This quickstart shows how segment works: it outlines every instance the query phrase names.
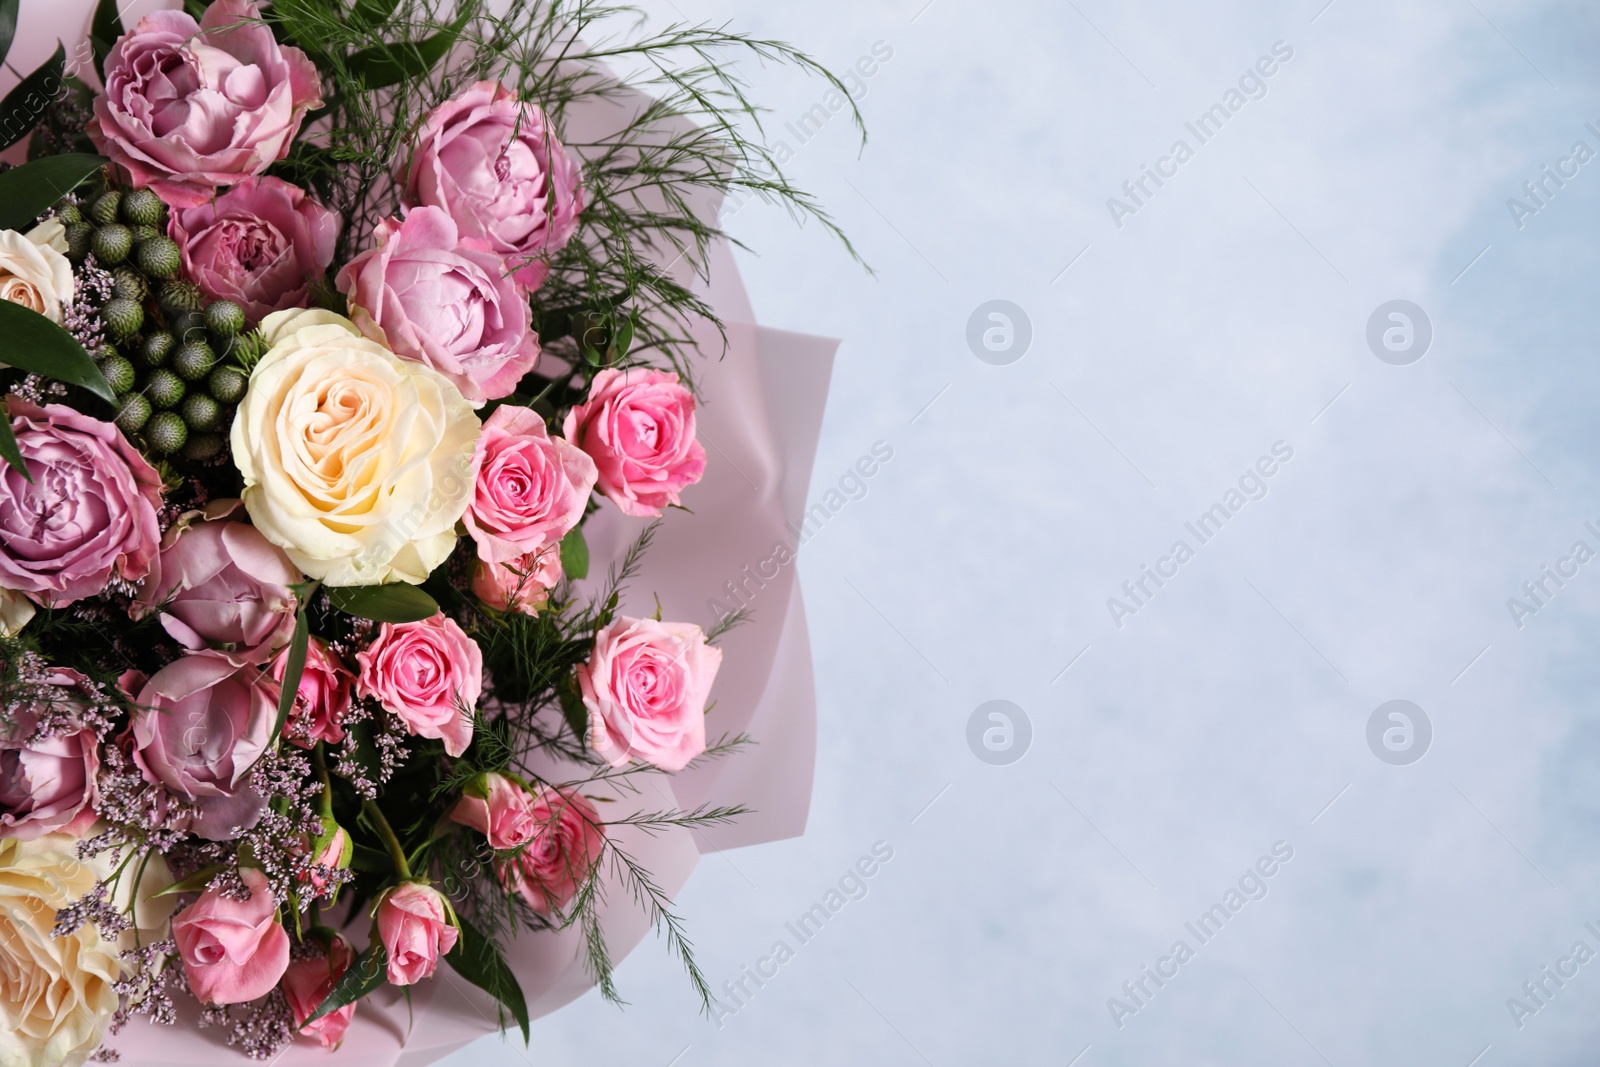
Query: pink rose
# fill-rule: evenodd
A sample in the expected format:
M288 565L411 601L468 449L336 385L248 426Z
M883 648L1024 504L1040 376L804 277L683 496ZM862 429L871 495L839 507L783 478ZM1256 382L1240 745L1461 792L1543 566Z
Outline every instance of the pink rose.
M474 460L475 488L462 521L477 544L479 558L490 563L508 562L558 542L581 521L597 476L596 464L584 451L565 439L550 437L542 417L530 408L502 404L485 420Z
M260 797L249 788L244 776L270 744L277 711L276 695L255 667L239 668L215 653L201 652L181 657L151 676L138 690L131 724L135 760L147 779L201 809L190 830L211 840L231 840L235 829L253 827L263 807Z
M87 709L78 686L86 680L82 674L64 667L51 670L32 703L12 704L0 719L0 836L29 841L44 834L58 832L81 836L95 819L98 799L96 780L99 768L98 736L89 728L67 728L39 737L40 720L69 720L72 709Z
M635 757L667 771L680 770L705 750L704 711L721 661L722 651L707 644L703 633L697 625L620 617L597 634L590 661L575 668L582 699L589 713L589 747L615 767Z
M240 868L240 876L252 895L244 902L230 898L218 888L208 888L197 900L173 917L171 928L193 992L205 1004L230 1004L250 1001L268 994L285 974L289 961L290 939L280 923L264 873L252 868Z
M284 729L285 738L303 748L312 748L318 740L334 744L344 741L345 735L342 723L350 707L353 676L320 638L311 637L308 643L306 659L294 702ZM288 650L284 649L271 664L271 676L281 684L287 667Z
M302 844L312 863L301 880L319 894L330 884L332 872L348 869L353 857L353 842L347 832L330 815L322 818L323 833L315 838L302 838Z
M575 231L583 205L580 168L557 139L544 112L535 103L518 101L512 91L492 81L478 82L434 109L422 123L404 179L406 194L413 203L441 208L454 220L463 236L484 238L526 288L537 289L549 272L549 260L565 246Z
M482 690L483 663L480 648L451 618L438 614L420 622L382 625L377 639L358 655L357 693L362 697L375 697L386 710L398 717L414 735L443 740L447 754L460 757L472 740L474 710Z
M376 917L377 932L387 953L387 976L390 983L399 986L411 985L434 974L441 957L449 953L456 944L459 933L449 916L444 899L438 891L425 885L408 881L388 893L379 902Z
M547 604L549 593L564 577L558 545L550 545L524 556L502 563L488 563L480 560L474 567L471 589L483 604L497 611L511 611L534 616Z
M22 592L49 607L61 607L102 592L113 576L136 582L145 577L157 555L160 537L156 511L161 507L161 478L113 424L94 419L63 405L38 406L13 396L7 400L12 429L32 482L8 464L0 472L0 588Z
M163 628L182 646L194 652L210 647L237 666L261 665L291 640L295 625L296 599L290 587L303 577L284 553L248 524L231 521L178 522L168 532L158 561L141 587L133 612L137 617L158 610Z
M325 956L302 959L289 964L282 978L282 987L299 1033L309 1037L316 1037L322 1046L335 1048L342 1042L358 1003L353 1001L308 1024L304 1022L319 1007L354 961L354 952L348 941L336 933Z
M195 207L210 198L215 187L231 185L285 157L307 111L322 104L319 75L308 57L297 48L279 46L252 0L216 0L198 23L183 11L157 11L146 16L114 45L106 61L105 93L96 97L89 132L97 146L138 185L148 185L175 207Z
M485 773L475 785L469 786L450 813L451 820L477 830L486 836L491 847L498 850L514 849L526 844L539 832L541 825L532 812L533 796L521 785L506 776L495 773Z
M302 189L274 177L246 178L223 195L193 207L172 211L168 225L169 235L180 247L185 273L209 295L240 303L248 319L256 323L272 312L307 306L309 283L323 276L333 258L340 225L339 215L312 200Z
M398 355L421 362L447 377L468 401L477 404L509 395L540 357L540 346L531 326L526 291L506 273L501 259L482 238L458 237L458 228L449 215L436 207L416 207L401 221L386 218L376 229L377 245L349 262L337 273L337 289L348 297L351 319L364 334L388 346Z
M567 905L591 875L601 853L604 834L596 810L588 800L576 792L541 785L534 795L527 814L537 829L521 850L501 863L498 869L503 884L519 893L534 911L545 916Z
M678 504L680 491L700 480L706 464L706 452L697 440L694 397L675 374L637 367L622 371L606 368L593 377L587 401L567 412L563 434L594 458L598 467L598 488L626 514L637 517L659 516L663 507Z

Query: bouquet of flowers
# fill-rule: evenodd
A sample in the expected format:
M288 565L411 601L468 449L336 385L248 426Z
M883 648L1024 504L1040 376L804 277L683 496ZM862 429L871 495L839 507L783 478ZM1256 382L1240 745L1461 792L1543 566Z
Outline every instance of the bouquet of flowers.
M336 1048L366 996L449 972L486 993L526 1037L530 1011L507 954L516 940L580 929L590 978L615 999L600 912L608 884L623 887L681 959L704 1003L711 997L669 900L618 833L715 826L745 813L731 804L604 813L643 782L734 753L747 739L707 728L729 615L714 629L619 609L657 527L652 522L603 578L590 578L585 521L603 508L650 519L680 506L707 466L696 432L695 326L716 313L669 270L681 261L704 273L719 229L693 209L699 191L756 193L833 226L735 121L759 115L721 55L739 48L834 78L788 46L693 27L605 32L617 9L581 1L191 0L123 27L111 0L94 17L90 69L72 74L64 45L0 103L0 149L27 142L27 161L0 173L0 971L0 1064L80 1064L135 1016L175 1025L186 997L246 1055L268 1059L297 1038ZM572 138L565 121L579 102L620 100L629 81L604 65L637 61L658 93L602 137ZM10 49L19 0L0 0L0 55Z

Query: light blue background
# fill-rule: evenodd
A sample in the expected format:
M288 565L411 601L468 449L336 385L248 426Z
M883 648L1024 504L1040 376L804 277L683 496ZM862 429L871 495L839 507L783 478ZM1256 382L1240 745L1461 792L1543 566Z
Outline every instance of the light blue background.
M792 176L831 207L878 273L861 272L815 226L797 232L780 210L751 205L728 221L762 255L740 259L759 317L770 325L843 337L811 495L818 499L879 439L895 456L806 548L800 566L815 645L820 737L811 829L803 839L706 858L678 901L714 984L737 979L878 840L894 858L730 1019L706 1021L665 949L648 939L619 970L626 1012L589 997L535 1025L532 1050L488 1038L448 1062L466 1064L1036 1064L1125 1065L1592 1064L1600 1023L1600 961L1591 962L1519 1030L1505 1002L1600 923L1599 559L1518 629L1505 602L1600 522L1596 284L1600 159L1590 163L1519 229L1505 202L1581 139L1600 152L1594 5L1505 0L1247 2L883 0L672 0L648 10L790 40L841 70L882 42L892 50L861 99L872 137L863 154L841 115L795 151ZM1278 440L1294 457L1139 613L1114 627L1105 600L1156 560ZM1105 201L1160 156L1278 40L1294 57L1119 230ZM1395 697L1416 701L1433 722L1432 747L1418 764L1394 768L1367 749L1367 717ZM1014 700L1032 720L1032 748L1012 766L986 766L967 748L967 718L990 699ZM1420 363L1391 367L1367 349L1367 317L1396 297L1422 305L1436 336ZM1026 309L1034 342L1019 363L987 366L966 345L968 315L995 297ZM1184 930L1279 840L1295 850L1268 887L1203 947ZM1198 954L1119 1030L1106 1002L1182 937ZM823 98L823 86L752 66L748 74L773 108L771 140Z

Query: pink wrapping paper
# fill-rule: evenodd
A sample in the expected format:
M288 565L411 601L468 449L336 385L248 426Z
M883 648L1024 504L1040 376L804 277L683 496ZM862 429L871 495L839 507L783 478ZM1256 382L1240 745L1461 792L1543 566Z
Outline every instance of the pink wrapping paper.
M727 583L743 583L753 616L719 641L726 656L713 695L708 737L745 733L756 743L732 756L676 777L642 776L642 796L621 795L607 810L616 813L741 803L755 810L731 825L692 832L680 828L651 837L629 827L617 836L671 895L681 888L703 853L795 836L806 826L815 754L815 698L804 610L793 563L756 573L780 543L793 551L804 505L837 342L758 326L728 247L717 245L708 286L680 263L673 273L707 298L727 326L727 353L714 327L704 322L695 331L704 356L696 371L703 399L698 428L709 457L704 480L684 495L691 512L671 511L624 602L624 612L650 614L658 595L666 617L710 626L715 620L712 598L728 603ZM437 979L413 988L410 1007L397 990L386 987L360 1007L336 1057L302 1038L275 1061L278 1065L339 1064L351 1067L421 1067L500 1027L494 1003L441 967ZM521 938L507 952L536 1018L562 1007L592 987L574 930ZM222 1030L195 1030L193 1009L177 1028L151 1027L139 1019L110 1043L129 1065L212 1065L239 1054L222 1047ZM24 3L8 67L27 72L47 58L59 38L72 51L85 39L95 0ZM650 929L628 894L612 887L600 919L614 960L621 960ZM596 576L622 552L644 525L607 506L586 526ZM569 118L569 125L590 136L614 125L634 100L597 106ZM175 0L129 0L122 5L126 25L148 10L180 6ZM363 919L346 931L359 944L367 935ZM719 205L708 196L696 207L709 219ZM18 78L8 69L0 78L0 92L8 91Z

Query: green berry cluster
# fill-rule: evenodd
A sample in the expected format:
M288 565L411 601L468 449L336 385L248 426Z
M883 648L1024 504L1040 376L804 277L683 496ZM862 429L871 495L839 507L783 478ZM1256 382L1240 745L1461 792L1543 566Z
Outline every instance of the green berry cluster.
M120 190L112 188L83 205L68 202L57 207L56 216L65 224L70 258L79 263L90 254L112 276L111 293L98 310L108 343L92 353L119 401L118 426L153 452L202 462L219 454L232 408L242 397L249 382L243 369L221 361L244 340L245 317L241 306L229 300L207 301L197 286L180 276L181 261L177 245L163 234L166 207L150 189Z

